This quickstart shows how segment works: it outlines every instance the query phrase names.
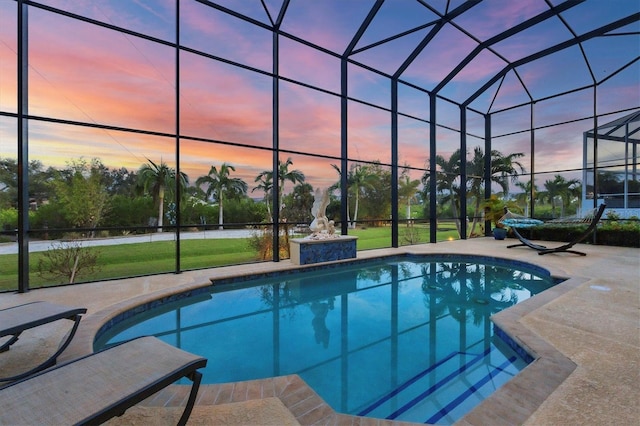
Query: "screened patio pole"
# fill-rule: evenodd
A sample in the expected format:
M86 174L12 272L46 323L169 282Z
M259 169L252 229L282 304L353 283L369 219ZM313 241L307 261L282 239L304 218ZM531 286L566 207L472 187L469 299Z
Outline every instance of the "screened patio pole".
M593 207L594 209L598 207L599 190L598 179L598 171L597 173L598 165L598 128L597 105L597 85L593 85L593 124L594 128L593 141L593 189L594 194L593 203ZM595 231L594 233L594 239L595 237Z
M530 179L529 198L530 207L529 209L530 213L530 217L534 218L535 200L535 136L535 130L534 121L535 119L534 112L535 114L533 101L530 105L530 144L531 164Z
M18 167L18 236L18 293L29 292L29 196L28 173L29 169L28 147L29 143L28 124L28 7L25 1L19 0L17 11L18 15L17 36L18 49L17 68L17 93L18 115L17 125L18 157L17 161Z
M436 151L436 95L432 93L429 94L430 108L429 115L430 113L429 124L430 131L429 142L429 195L430 229L430 243L436 243L437 237L437 202L436 198L437 194Z
M175 273L181 273L181 235L180 231L182 222L181 207L181 199L182 195L180 181L180 167L181 163L180 158L180 1L176 0L175 4L176 12L175 24L176 30L175 63L175 124L176 134L175 141L176 163L175 190L175 199L176 225L175 230L176 239L175 254L176 252Z
M593 107L594 133L593 138L594 142L593 149L593 167L594 179L593 183L594 191L593 205L594 209L598 207L598 200L599 196L598 193L599 189L598 180L598 130L597 103L597 85L593 85ZM597 229L595 229L593 233L592 240L593 244L597 244Z
M398 190L398 170L399 166L398 161L398 83L397 79L392 79L391 82L391 165L391 246L395 248L399 247L399 213ZM409 221L411 218L407 218Z
M485 186L484 190L485 194L485 199L489 199L491 196L491 151L492 147L491 140L492 131L491 120L491 114L485 114L484 118L485 130L485 144L484 148L485 152L484 161L484 169L483 178L485 182ZM492 234L491 225L491 221L485 219L485 236L489 236Z
M341 150L341 162L340 185L341 200L340 209L341 235L348 235L348 220L349 216L348 211L348 162L347 158L348 152L348 105L347 101L348 91L348 64L346 58L341 59Z
M273 149L272 162L273 171L272 176L272 225L273 229L272 242L273 261L277 262L280 260L279 251L279 220L280 204L279 195L280 191L279 184L279 91L279 38L278 34L275 30L273 33L273 47L272 54L273 70L272 89L272 145Z
M629 123L625 123L625 137L624 135L625 140L624 142L625 146L625 159L623 189L623 206L626 211L629 207L628 198L629 200L629 184L628 186L629 178Z
M466 189L467 181L467 153L466 124L467 110L465 106L461 104L460 109L460 181L459 196L461 201L460 204L460 238L464 240L467 239L467 216L468 218L467 209L467 193Z

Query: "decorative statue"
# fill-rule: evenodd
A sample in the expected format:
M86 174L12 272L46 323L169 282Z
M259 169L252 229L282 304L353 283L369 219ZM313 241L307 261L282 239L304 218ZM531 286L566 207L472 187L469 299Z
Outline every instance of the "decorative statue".
M314 203L312 207L311 212L314 218L310 225L310 229L312 233L308 238L314 239L329 238L335 238L335 228L333 220L328 220L326 213L326 209L330 202L328 189L321 190L319 187L315 192L314 197Z

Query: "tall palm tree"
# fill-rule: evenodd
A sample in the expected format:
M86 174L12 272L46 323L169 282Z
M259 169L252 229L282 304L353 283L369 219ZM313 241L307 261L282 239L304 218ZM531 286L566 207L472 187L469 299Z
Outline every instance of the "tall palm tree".
M357 221L359 206L360 196L365 190L374 188L378 180L378 175L372 172L371 167L358 164L352 164L348 179L349 185L349 193L354 194L354 210L353 219L350 225L350 228L355 229Z
M497 183L502 187L504 196L505 199L509 197L509 182L517 182L519 174L525 173L525 167L516 159L523 157L524 153L513 153L506 155L502 154L499 150L491 150L491 180Z
M530 180L524 183L522 182L516 182L515 185L524 191L516 197L518 199L524 202L525 206L524 213L525 211L525 216L529 217L529 209L531 197L533 191L533 197L535 198L537 194L538 190L537 185L533 184L533 180Z
M145 192L151 192L154 202L158 202L158 232L162 232L165 190L172 194L176 184L176 172L161 160L160 165L158 165L151 160L147 159L148 163L142 165L138 172L138 176L139 182ZM188 184L188 176L180 171L177 184L180 185L181 193L183 193Z
M279 196L278 198L280 209L283 209L281 204L284 191L285 182L288 181L294 185L297 183L302 183L305 181L305 177L302 171L296 169L292 170L289 170L289 166L293 164L291 157L289 157L284 163L280 161L278 162L279 182Z
M196 186L207 185L206 196L208 198L212 196L216 199L219 205L219 229L223 229L223 212L225 195L232 197L242 195L246 195L248 186L241 178L231 178L230 173L236 170L235 167L225 162L221 165L219 170L213 165L206 176L199 177L196 181Z
M278 182L279 184L278 199L277 198L280 213L283 207L281 203L285 184L288 181L295 185L297 183L303 183L305 179L304 173L299 170L289 170L289 166L293 164L291 157L290 157L284 162L278 160ZM255 182L261 181L266 183L267 181L272 182L273 180L273 171L263 171L256 177Z
M459 149L452 153L448 160L441 155L437 155L435 160L438 170L436 173L436 191L442 195L440 202L444 204L451 202L452 215L455 221L458 232L460 235L460 220L458 216L460 202L459 195L460 155ZM427 195L430 184L430 172L426 171L422 178L422 182L426 191Z
M506 201L509 191L509 182L517 182L518 176L526 171L523 166L517 159L523 157L524 153L514 153L506 155L496 150L491 150L490 177L490 182L497 183L503 189L503 197ZM484 190L486 183L484 177L485 163L485 156L481 147L475 147L472 159L467 163L468 187L468 193L474 200L475 213L470 234L473 234L478 220L478 214L484 195Z
M475 147L474 150L472 159L467 162L467 193L469 198L473 199L474 211L473 220L469 234L474 235L477 224L480 219L480 206L484 198L484 189L485 185L484 172L485 168L484 159L485 158L483 150L479 147Z
M408 172L405 168L402 173L399 179L399 187L398 192L399 202L406 202L407 211L406 209L407 220L411 219L411 202L416 199L416 195L421 181L417 179L411 180Z
M352 164L347 175L347 199L353 196L354 202L354 209L353 220L351 220L350 211L350 203L348 203L347 214L347 218L346 219L350 229L355 229L356 225L359 207L360 197L367 189L373 189L378 182L379 184L379 176L374 172L370 166L365 166L358 164ZM338 181L337 183L330 187L330 191L341 187L341 181ZM341 168L334 164L330 165L342 176Z
M552 216L555 217L555 198L561 198L561 212L560 216L565 216L565 210L570 204L572 196L573 197L577 194L580 182L578 179L573 179L567 180L561 175L555 175L553 180L546 180L544 186L546 191L540 195L550 202L552 207Z
M270 201L272 193L273 185L272 177L272 173L267 175L262 173L253 180L259 184L252 189L252 193L256 190L260 190L264 192L263 202L265 202L267 209L267 211L270 221L273 221L271 210L271 203Z

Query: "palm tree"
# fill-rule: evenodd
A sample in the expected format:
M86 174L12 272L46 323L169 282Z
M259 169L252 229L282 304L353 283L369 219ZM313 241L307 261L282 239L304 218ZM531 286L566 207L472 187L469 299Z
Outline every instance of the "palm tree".
M478 222L480 219L480 206L484 197L484 188L485 184L484 173L485 168L484 161L484 153L480 147L475 147L473 157L470 161L467 162L467 195L474 200L474 211L472 225L469 234L473 236Z
M196 186L208 185L206 192L206 198L212 197L218 201L219 207L219 229L223 229L223 207L225 195L232 197L242 195L246 195L248 186L241 178L230 178L231 171L235 171L235 167L227 163L222 163L219 170L213 165L206 176L199 177L196 181Z
M399 187L398 192L399 202L406 202L407 208L407 220L411 219L411 204L412 200L416 200L416 195L418 188L420 184L420 180L416 179L415 180L411 180L409 175L407 169L404 169L400 177L399 182Z
M552 210L552 216L555 217L555 198L561 198L561 216L565 216L565 210L570 204L572 196L573 197L577 194L580 182L578 179L574 179L566 180L562 175L555 175L553 180L549 180L545 181L544 186L546 190L541 196L551 202Z
M278 163L278 181L279 185L278 198L279 213L281 211L283 206L281 204L283 191L284 191L285 182L289 181L293 184L304 182L305 178L304 174L299 170L289 170L289 166L293 164L291 157L289 157L284 163L279 160ZM273 171L263 171L256 177L255 182L273 182Z
M378 181L378 175L372 172L371 168L369 166L365 166L358 164L354 164L351 168L348 179L349 192L355 195L355 199L353 219L350 225L350 228L355 229L357 221L359 205L360 195L368 189L372 189Z
M517 182L519 174L525 172L523 165L515 159L525 156L523 153L514 153L506 155L496 150L491 150L490 181L499 184L503 191L503 198L508 200L509 186L509 181ZM467 163L468 185L468 193L474 200L475 213L470 234L473 234L478 220L478 214L484 195L484 188L486 184L484 177L484 172L485 168L484 164L485 158L483 151L480 147L475 147L473 157L471 161Z
M260 183L252 189L252 192L256 190L261 190L265 193L263 199L267 207L267 210L270 221L273 221L271 210L271 204L270 200L272 193L273 185L272 178L272 174L263 174L266 172L262 172L258 177L256 177L255 181Z
M163 208L166 190L172 193L175 187L176 179L176 172L161 160L160 165L155 164L152 160L147 159L148 163L141 166L138 172L138 176L139 182L145 192L149 191L152 194L154 201L158 203L158 232L162 232L163 220ZM180 185L181 193L183 193L188 184L188 178L186 174L180 172L178 181L178 185Z
M349 228L355 229L356 225L359 207L360 197L367 189L373 189L379 182L379 175L375 173L372 167L358 164L352 164L347 175L347 200L351 196L355 197L354 204L354 209L353 220L350 219L350 212L348 207L347 210L347 223L349 223ZM341 187L341 181L338 181L337 183L330 187L330 191ZM330 165L342 176L341 170L335 163Z
M448 160L441 155L436 155L436 165L440 168L436 173L436 191L444 196L439 200L444 204L450 201L452 210L452 215L455 221L459 236L461 231L460 222L458 215L460 201L458 195L459 191L460 159L460 150L458 149L452 153ZM430 172L426 171L422 178L422 182L426 191L427 195L430 184Z
M529 209L532 192L533 192L533 197L535 198L538 191L537 185L533 184L533 180L528 180L530 181L524 183L520 182L516 182L515 185L524 191L516 197L518 199L524 202L525 206L525 216L529 217Z
M303 173L299 170L295 169L293 170L289 170L289 166L293 164L291 157L289 157L284 163L280 161L278 162L279 180L279 194L278 198L280 209L282 209L281 201L284 190L285 182L288 181L294 185L297 183L302 183L305 181L305 177Z
M517 159L523 157L524 153L512 153L505 156L505 155L496 150L491 150L491 180L497 183L502 187L505 199L509 197L509 181L516 183L520 173L525 173L525 168Z

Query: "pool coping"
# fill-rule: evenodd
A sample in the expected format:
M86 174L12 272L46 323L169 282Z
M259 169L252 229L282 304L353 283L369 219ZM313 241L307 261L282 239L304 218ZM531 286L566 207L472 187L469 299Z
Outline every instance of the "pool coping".
M523 424L547 398L576 368L576 364L545 340L533 332L520 321L525 316L590 280L574 276L518 304L496 314L491 317L495 329L509 344L519 347L534 358L527 367L484 400L454 424L458 425L511 424ZM297 374L264 379L218 385L202 385L197 404L202 405L244 401L253 399L277 396L302 424L311 424L363 419L369 419L335 412ZM151 306L159 301L173 301L183 297L207 291L215 284L211 282L184 284L127 299L84 317L73 341L59 360L64 362L93 352L94 343L100 332L120 318L127 318L133 312L147 310L140 306ZM369 258L308 265L282 264L266 273L271 274L318 268L324 266L373 259ZM183 393L184 385L171 385L168 396L157 397L148 403L153 406L179 405L182 401L170 392ZM501 262L526 264L541 269L538 265L513 259L474 255L468 257L497 259ZM211 281L232 280L254 274L229 272ZM429 253L428 257L461 257L461 253ZM404 422L376 419L380 425L396 425ZM237 386L255 391L238 392L232 391ZM401 253L374 258L386 258L403 256ZM279 389L280 393L264 392L265 387L269 389ZM424 256L424 253L406 252L410 256ZM218 396L229 392L229 385L232 390L229 398ZM212 393L217 395L213 401L207 396Z

